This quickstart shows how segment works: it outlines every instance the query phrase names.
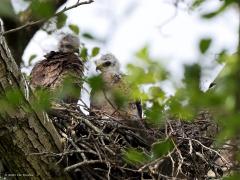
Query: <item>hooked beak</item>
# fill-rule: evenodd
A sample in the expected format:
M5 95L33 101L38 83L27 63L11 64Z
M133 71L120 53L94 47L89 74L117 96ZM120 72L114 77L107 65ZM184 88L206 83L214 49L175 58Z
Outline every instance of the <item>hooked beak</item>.
M96 66L96 71L99 70L100 72L102 68L102 64Z

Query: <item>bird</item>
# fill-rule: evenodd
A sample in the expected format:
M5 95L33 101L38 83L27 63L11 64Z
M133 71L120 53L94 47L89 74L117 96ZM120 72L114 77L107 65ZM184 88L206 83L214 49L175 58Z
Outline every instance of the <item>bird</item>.
M109 53L109 54L102 55L99 59L95 61L96 66L96 70L101 72L100 75L104 85L100 90L92 90L90 96L90 114L104 114L108 116L113 117L118 120L134 119L136 120L142 118L142 108L140 100L134 100L131 96L131 88L127 80L127 76L120 72L120 64L118 59L114 55ZM116 101L118 100L120 103Z
M62 38L59 43L58 51L52 51L44 56L45 58L34 66L30 74L30 86L34 92L37 89L46 89L53 93L53 94L63 90L63 94L57 101L64 103L72 104L76 104L79 99L83 82L84 70L84 65L82 60L79 56L80 41L78 37L74 35L70 34L65 34ZM68 84L68 87L63 87Z

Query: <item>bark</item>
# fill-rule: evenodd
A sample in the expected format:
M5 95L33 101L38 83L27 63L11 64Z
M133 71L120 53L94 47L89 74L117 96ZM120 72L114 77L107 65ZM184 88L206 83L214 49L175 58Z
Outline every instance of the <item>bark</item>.
M0 35L0 94L4 97L8 91L14 89L14 90L19 89L22 96L23 102L15 108L10 110L10 109L0 113L0 158L4 167L5 173L10 173L14 175L21 174L25 174L36 177L33 179L48 179L58 175L60 179L67 179L68 175L61 174L61 165L56 164L57 160L55 157L46 157L37 153L50 152L58 153L62 151L62 144L61 139L51 121L47 121L47 115L43 112L39 112L34 109L28 99L29 93L32 100L35 97L31 97L31 91L28 92L28 86L23 78L19 69L11 53L4 37ZM1 25L0 34L3 32L3 24L1 20ZM30 154L35 153L35 156ZM21 177L24 179L27 177Z

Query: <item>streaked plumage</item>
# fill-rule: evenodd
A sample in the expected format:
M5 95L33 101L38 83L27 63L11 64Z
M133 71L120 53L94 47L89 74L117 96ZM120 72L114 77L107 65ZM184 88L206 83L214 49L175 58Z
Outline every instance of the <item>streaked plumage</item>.
M46 88L53 92L59 90L63 85L65 79L70 77L71 81L71 85L77 89L77 93L75 95L71 94L68 94L60 100L66 103L77 103L79 98L82 84L82 79L83 75L84 67L83 63L76 52L79 47L79 43L77 37L71 35L67 35L60 41L59 51L56 52L52 50L49 54L45 55L45 59L39 62L34 66L30 75L31 79L30 84L33 90L37 88Z
M102 90L95 92L91 92L90 106L91 112L96 114L99 112L104 114L104 113L115 118L119 120L128 119L140 119L142 116L142 112L141 105L140 101L133 100L131 97L131 89L128 84L125 76L120 73L120 66L118 61L113 54L105 54L100 59L96 61L96 65L97 69L101 71L101 76L105 85L105 86ZM116 95L124 96L123 99L125 100L121 106L117 105L116 100Z

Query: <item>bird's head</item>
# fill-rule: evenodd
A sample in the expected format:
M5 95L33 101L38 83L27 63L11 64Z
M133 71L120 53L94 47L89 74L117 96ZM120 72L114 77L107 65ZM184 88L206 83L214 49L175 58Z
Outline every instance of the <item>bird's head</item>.
M106 55L102 55L101 58L95 61L96 66L96 70L98 70L102 72L103 73L110 72L108 73L113 73L117 74L120 73L120 65L118 59L112 54L104 54Z
M74 35L70 34L68 34L64 36L61 40L59 44L59 50L63 52L75 52L79 53L80 42L78 37Z

